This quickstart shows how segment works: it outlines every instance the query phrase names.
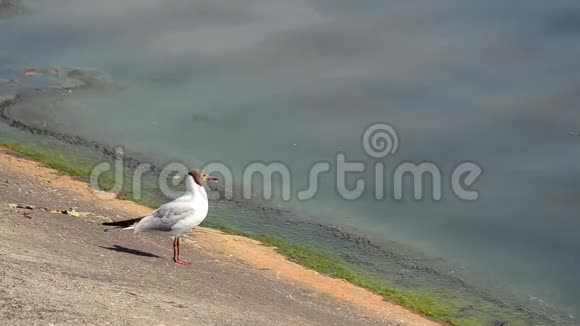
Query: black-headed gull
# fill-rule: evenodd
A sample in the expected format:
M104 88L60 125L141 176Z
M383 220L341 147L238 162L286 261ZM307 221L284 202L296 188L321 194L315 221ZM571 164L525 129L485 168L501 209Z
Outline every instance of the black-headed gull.
M179 237L184 233L199 225L206 218L208 211L208 197L204 187L205 181L214 180L218 178L208 175L204 170L197 169L190 172L186 177L186 193L182 196L170 202L163 205L149 215L143 217L122 221L103 223L103 225L112 226L126 230L134 230L134 233L143 232L151 232L155 231L174 236L173 249L174 253L173 260L179 264L186 265L190 263L179 258Z

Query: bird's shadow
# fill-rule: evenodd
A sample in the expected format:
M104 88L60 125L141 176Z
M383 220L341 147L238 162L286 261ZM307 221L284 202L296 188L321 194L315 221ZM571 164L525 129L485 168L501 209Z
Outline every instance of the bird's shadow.
M112 247L98 246L101 248L110 250L118 252L126 253L138 256L160 258L160 257L154 254L146 252L117 245L113 245Z

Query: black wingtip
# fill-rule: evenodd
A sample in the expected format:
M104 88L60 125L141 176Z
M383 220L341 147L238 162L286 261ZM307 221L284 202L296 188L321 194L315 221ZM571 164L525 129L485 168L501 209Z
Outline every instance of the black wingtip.
M140 221L140 220L144 218L142 217L132 219L119 221L109 222L105 222L101 224L104 226L111 226L119 228L122 228L129 227Z

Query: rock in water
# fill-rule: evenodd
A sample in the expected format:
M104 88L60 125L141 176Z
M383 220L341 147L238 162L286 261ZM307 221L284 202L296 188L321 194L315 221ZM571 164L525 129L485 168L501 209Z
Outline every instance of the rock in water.
M508 326L508 323L504 321L498 320L493 321L490 325L491 326Z
M21 0L0 0L0 18L3 17L7 17L17 15L22 13L23 11L21 4Z

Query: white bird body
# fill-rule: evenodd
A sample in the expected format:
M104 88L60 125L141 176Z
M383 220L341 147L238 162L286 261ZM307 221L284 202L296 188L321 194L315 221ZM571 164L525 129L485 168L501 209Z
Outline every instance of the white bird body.
M182 196L170 202L163 205L149 215L145 217L134 225L124 229L133 229L134 233L143 232L162 232L174 236L179 236L197 226L203 222L207 215L209 207L207 194L203 186L196 184L192 176L188 175L186 179L187 192Z

